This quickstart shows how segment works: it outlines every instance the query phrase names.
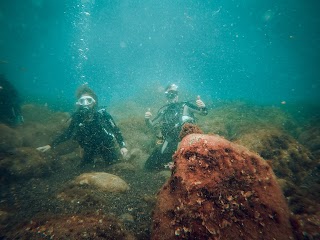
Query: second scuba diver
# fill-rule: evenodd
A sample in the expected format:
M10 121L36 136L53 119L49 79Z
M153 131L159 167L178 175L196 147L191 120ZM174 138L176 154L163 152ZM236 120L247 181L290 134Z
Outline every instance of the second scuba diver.
M95 156L100 155L108 163L112 163L119 159L119 153L116 151L117 147L115 141L117 142L120 148L120 152L124 158L126 156L128 151L122 135L119 128L118 128L110 114L103 108L98 110L98 99L95 93L84 83L77 91L77 96L78 100L76 103L78 107L77 111L72 115L71 122L68 128L49 145L37 148L38 151L44 152L71 138L75 139L84 150L84 156L81 165L89 164L93 164Z
M172 84L166 88L165 93L167 100L168 104L159 109L158 113L155 118L151 119L152 115L149 109L145 114L145 120L146 124L150 127L160 126L161 135L162 139L161 144L157 146L145 163L145 168L149 170L155 170L164 168L165 165L172 161L172 156L176 150L179 142L180 141L179 137L182 127L185 123L195 123L195 119L194 114L207 115L208 111L205 105L198 95L198 97L196 101L196 105L189 102L178 102L178 85Z
M17 90L15 88L6 78L4 75L0 75L0 122L6 124L10 126L15 126L22 125L24 122L21 109L21 100Z

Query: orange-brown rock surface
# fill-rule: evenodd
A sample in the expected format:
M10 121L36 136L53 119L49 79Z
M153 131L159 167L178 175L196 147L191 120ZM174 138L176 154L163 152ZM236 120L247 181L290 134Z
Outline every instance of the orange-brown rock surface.
M239 145L230 142L220 137L200 134L190 134L183 139L174 157L175 163L172 176L159 192L156 206L153 217L152 232L152 239L247 239L294 239L289 218L290 214L285 200L272 169L262 158Z

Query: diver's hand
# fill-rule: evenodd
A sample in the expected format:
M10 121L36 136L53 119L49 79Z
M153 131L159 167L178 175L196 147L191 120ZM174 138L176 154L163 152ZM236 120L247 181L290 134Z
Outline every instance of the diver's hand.
M50 148L51 150L51 146L50 145L46 145L41 147L36 148L37 150L41 152L45 152L49 150Z
M199 95L197 96L196 105L200 108L205 108L205 105L203 101L201 100Z
M123 147L125 148L121 148L120 151L123 157L126 158L126 157L128 153L128 152L127 148Z
M148 110L145 114L145 119L150 119L152 117L152 113L150 112L150 108L148 108Z

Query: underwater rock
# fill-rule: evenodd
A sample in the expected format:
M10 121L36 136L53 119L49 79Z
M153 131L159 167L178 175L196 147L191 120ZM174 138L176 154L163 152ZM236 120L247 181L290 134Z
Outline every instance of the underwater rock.
M220 137L200 134L192 134L185 137L180 144L179 148L174 156L175 166L171 177L158 193L158 198L153 217L152 230L152 239L256 239L293 239L292 228L289 221L290 213L281 189L271 168L264 160L244 147L230 142Z
M74 180L74 184L79 185L88 185L96 188L99 190L106 192L124 192L128 190L129 190L129 185L123 180L119 177L115 175L103 172L93 172L91 173L86 173L82 174L79 176Z
M203 132L197 125L189 123L185 123L182 127L181 131L179 135L179 139L181 139L181 140L186 136L193 133L202 134L203 134Z
M297 219L300 229L301 232L300 237L301 235L300 239L306 239L315 240L320 239L320 208L318 208L316 212L313 214L307 214L297 215L296 217L296 221Z
M22 138L16 130L11 128L4 124L0 124L0 151L1 155L6 152L10 151L15 148L23 146L22 145Z
M144 169L144 166L145 162L149 155L146 151L142 150L141 148L135 147L130 150L128 154L128 159L127 161L131 163L135 168L136 169ZM151 140L150 142L152 142ZM149 142L148 144L150 144Z
M123 180L119 177L115 175L103 172L93 172L91 173L86 173L82 174L63 186L61 190L56 196L58 200L68 203L73 208L79 208L77 207L85 208L89 206L98 206L102 207L110 204L110 197L114 194L123 193L129 189L129 185Z
M85 239L112 239L135 240L134 236L126 230L121 221L114 217L101 214L88 214L86 215L64 215L50 216L38 218L34 218L29 222L15 226L14 230L10 231L7 233L1 232L0 236L4 237L3 239L43 239L68 239L72 240Z
M319 164L320 162L320 121L319 117L314 119L307 124L302 128L301 132L298 137L299 142L300 142L305 145L318 160Z
M25 122L21 128L17 129L23 138L23 142L24 146L29 147L37 147L42 146L49 143L61 132L69 125L68 119L70 119L70 115L66 113L60 112L54 112L43 106L39 106L30 104L27 104L22 107Z
M162 171L161 171L157 173L156 174L160 176L166 180L167 179L171 176L171 170L164 170Z
M8 154L4 155L0 162L0 172L7 180L12 179L12 180L32 178L36 177L40 177L48 174L51 170L51 166L46 159L42 157L40 152L33 148L25 147L21 147L16 149Z
M246 133L239 138L235 143L242 145L253 151L258 153L261 157L270 162L277 177L286 179L299 186L310 173L317 163L313 156L307 148L302 145L291 136L280 130L280 129L269 128L267 129L261 129Z
M128 213L126 213L122 214L119 218L122 222L134 222L134 218L133 215L132 215Z
M135 172L137 170L134 165L130 164L132 163L124 162L118 162L120 163L116 163L110 166L110 170L112 170L114 172Z
M70 153L63 155L60 156L59 162L64 165L64 168L67 165L69 165L73 167L78 165L80 164L82 160L81 155L82 154L80 150L76 151L74 151Z
M9 213L6 211L0 209L0 225L3 224L5 224L9 217Z
M314 216L319 208L318 200L320 196L320 170L319 157L317 157L316 151L311 151L315 149L316 144L311 147L316 141L316 134L311 134L311 132L317 133L318 131L314 128L309 131L303 131L298 141L281 129L270 128L266 129L262 128L248 133L241 136L236 142L247 147L252 151L257 152L272 165L273 170L278 178L278 182L287 200L291 212L298 218L301 232L308 232L311 228L307 217L300 217L306 215ZM311 145L305 144L307 141ZM302 142L306 145L301 145Z

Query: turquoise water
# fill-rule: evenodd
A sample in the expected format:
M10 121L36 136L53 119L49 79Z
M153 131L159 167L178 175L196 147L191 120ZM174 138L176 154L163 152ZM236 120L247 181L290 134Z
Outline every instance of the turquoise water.
M257 1L168 1L118 1L96 0L58 1L31 0L21 1L14 1L1 1L0 6L0 73L6 74L8 79L17 87L26 102L36 100L41 103L47 103L53 108L73 108L74 93L77 86L86 82L96 91L103 105L112 104L134 98L138 103L141 98L155 99L160 97L149 92L161 93L162 88L170 82L178 83L181 91L195 96L200 94L207 103L228 100L241 100L274 105L295 103L301 101L314 104L319 102L319 82L320 71L317 65L320 55L319 1Z
M63 227L66 221L57 219L59 214L76 215L104 213L122 219L125 226L138 239L150 239L152 218L157 192L170 175L170 171L155 174L144 170L143 164L154 148L156 134L147 130L144 120L144 113L149 107L154 115L165 102L163 91L167 83L176 83L179 87L180 100L194 101L199 94L208 107L209 115L197 120L204 133L216 134L246 147L272 163L292 213L300 222L305 239L317 239L319 235L319 170L320 142L319 109L320 53L319 2L315 0L265 1L248 0L244 1L166 0L157 1L137 0L68 0L13 0L9 1L1 0L0 5L0 74L4 74L20 93L24 102L22 109L26 124L11 129L0 123L0 194L2 198L0 205L0 238L13 239L9 236L25 236L21 239L34 239L25 234L34 231L39 234L36 223L45 225L41 219L54 219ZM98 96L100 105L105 106L115 119L126 140L131 156L128 162L107 166L98 161L95 168L82 169L78 167L81 152L71 140L55 151L40 155L35 149L48 143L63 127L69 117L60 111L72 112L75 108L75 93L77 86L87 82ZM106 194L70 185L71 181L82 172L103 171L118 175L130 184L131 190L121 195ZM64 193L66 200L61 199Z

